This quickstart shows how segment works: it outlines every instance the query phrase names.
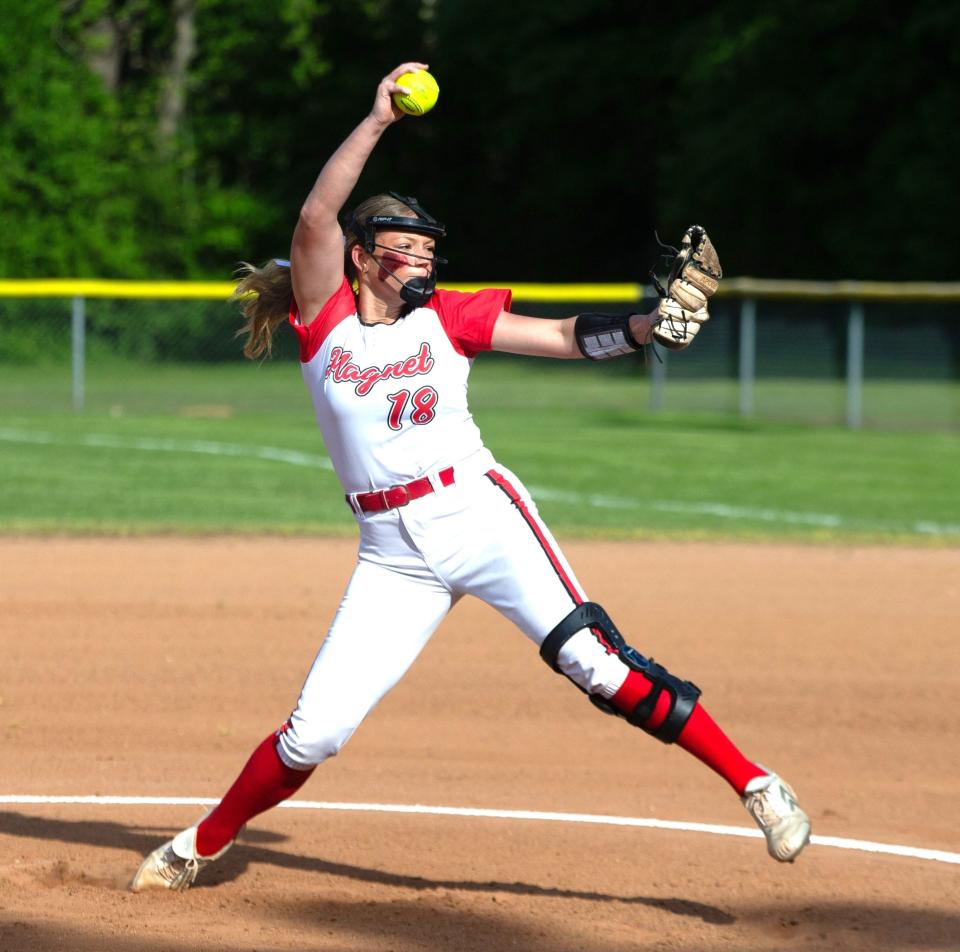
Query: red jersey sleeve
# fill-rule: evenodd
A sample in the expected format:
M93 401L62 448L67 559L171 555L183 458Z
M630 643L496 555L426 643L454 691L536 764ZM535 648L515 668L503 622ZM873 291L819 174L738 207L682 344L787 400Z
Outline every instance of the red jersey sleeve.
M494 325L501 311L509 310L513 293L507 289L485 289L478 292L470 293L447 290L437 290L432 297L429 305L435 310L448 337L458 352L471 359L480 352L491 349L491 339Z
M336 325L347 317L357 313L357 302L350 284L345 275L340 286L329 299L310 324L306 326L302 323L296 300L292 300L289 315L289 322L299 339L300 349L300 361L307 364L316 355L326 338Z

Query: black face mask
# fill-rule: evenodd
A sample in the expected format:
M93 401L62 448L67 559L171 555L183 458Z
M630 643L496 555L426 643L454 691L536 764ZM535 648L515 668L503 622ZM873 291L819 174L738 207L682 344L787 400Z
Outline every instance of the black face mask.
M436 276L433 272L429 277L416 277L405 283L401 281L400 297L405 303L414 308L425 305L433 295L436 284Z

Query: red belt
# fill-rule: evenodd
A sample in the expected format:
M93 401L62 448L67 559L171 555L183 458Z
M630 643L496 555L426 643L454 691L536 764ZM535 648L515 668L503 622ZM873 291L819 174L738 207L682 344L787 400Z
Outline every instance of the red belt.
M406 484L396 485L384 490L345 495L347 503L354 512L380 512L405 506L412 500L420 498L434 492L434 485L428 477L421 477ZM438 472L438 478L442 486L446 487L455 483L453 466Z

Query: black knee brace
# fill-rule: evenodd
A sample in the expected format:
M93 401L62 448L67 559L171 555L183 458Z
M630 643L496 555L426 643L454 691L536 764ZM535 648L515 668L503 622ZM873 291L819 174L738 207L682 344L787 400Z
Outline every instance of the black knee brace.
M695 684L678 678L628 645L602 607L595 603L587 602L578 606L549 633L540 647L540 655L554 671L563 674L557 662L560 651L569 638L584 628L589 628L631 669L644 675L652 684L651 690L628 715L619 711L607 699L586 692L591 702L606 713L620 716L665 743L674 743L689 719L702 691ZM658 700L663 691L667 691L671 700L669 712L663 722L656 729L648 729L643 726L654 712Z

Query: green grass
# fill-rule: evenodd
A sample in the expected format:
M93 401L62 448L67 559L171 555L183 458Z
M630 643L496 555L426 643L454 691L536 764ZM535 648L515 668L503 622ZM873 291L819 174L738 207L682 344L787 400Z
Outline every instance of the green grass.
M883 379L864 381L862 397L863 425L870 428L939 430L960 429L960 384L943 380L928 381ZM775 379L760 378L754 385L753 401L756 415L772 421L841 425L847 420L847 388L843 380ZM739 407L739 392L737 381L711 379L707 380L673 379L668 381L664 409L675 411L719 411L735 414Z
M558 534L620 538L646 537L888 541L955 545L960 543L960 436L956 432L890 431L743 420L723 412L650 411L647 377L628 363L605 366L480 357L471 379L471 405L490 449L531 488L547 521ZM326 457L295 361L266 365L150 366L94 365L88 373L86 411L69 413L70 385L64 372L33 368L0 368L0 533L353 533L354 525ZM724 407L715 384L673 380L669 386L692 401L698 387L708 406ZM955 390L939 385L954 400Z

